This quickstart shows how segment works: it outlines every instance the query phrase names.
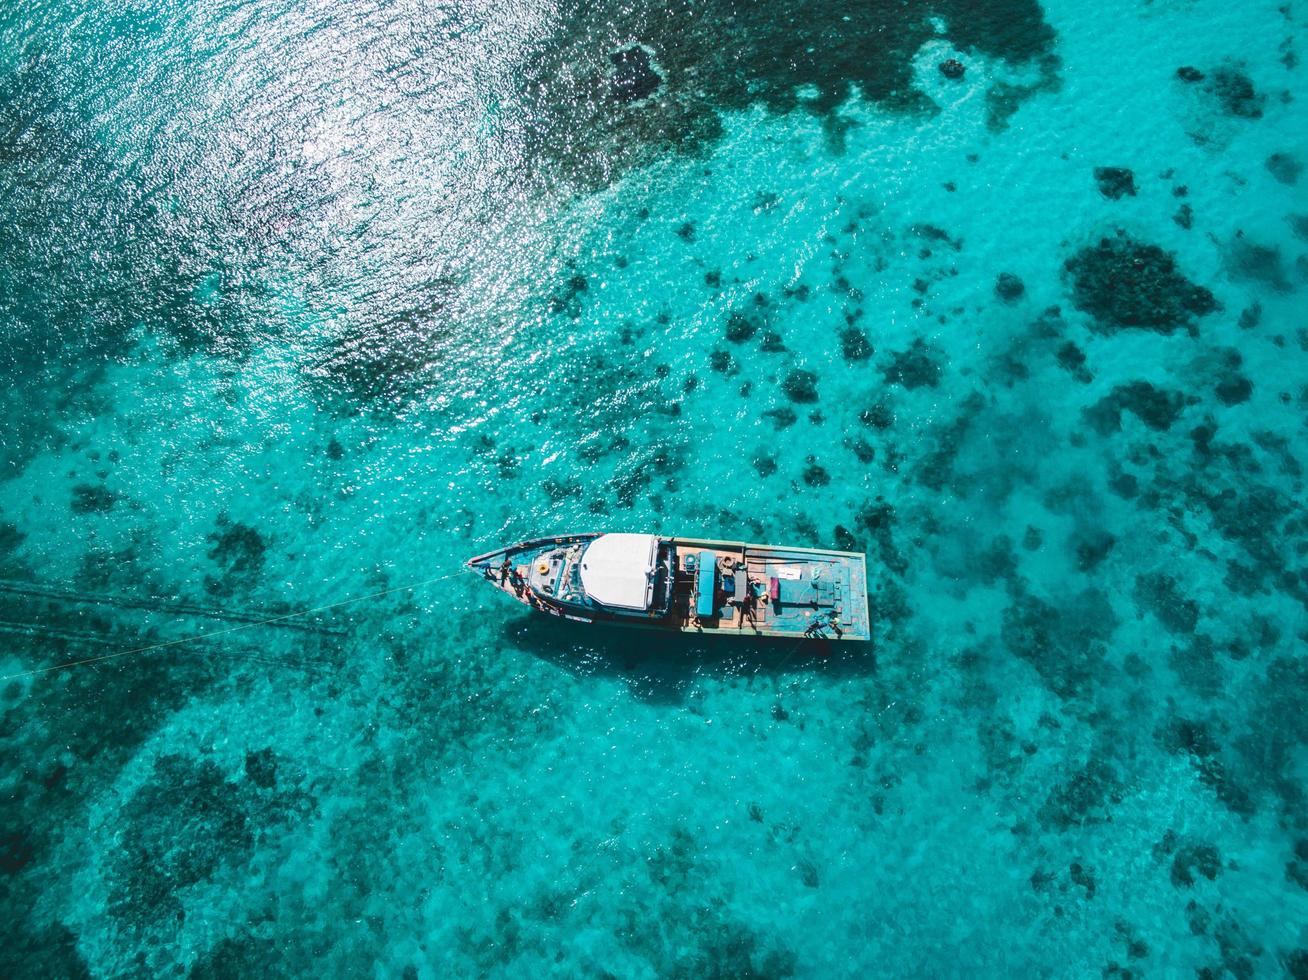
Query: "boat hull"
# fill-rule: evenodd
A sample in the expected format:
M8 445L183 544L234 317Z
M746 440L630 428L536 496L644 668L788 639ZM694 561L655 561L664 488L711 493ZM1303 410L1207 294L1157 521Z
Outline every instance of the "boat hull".
M474 557L466 564L501 592L539 612L582 623L598 623L641 630L741 637L810 638L863 642L871 638L865 555L861 553L700 538L659 537L660 555L667 557L667 593L647 611L614 610L583 600L563 601L546 583L543 587L533 574L580 553L602 534L586 533L529 540Z

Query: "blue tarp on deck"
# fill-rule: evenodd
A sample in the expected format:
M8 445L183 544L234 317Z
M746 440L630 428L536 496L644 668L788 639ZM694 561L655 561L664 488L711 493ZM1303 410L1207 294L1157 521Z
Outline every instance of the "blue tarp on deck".
M714 599L716 572L716 561L712 552L706 551L700 551L698 557L698 567L696 612L699 617L706 618L714 616L716 611Z

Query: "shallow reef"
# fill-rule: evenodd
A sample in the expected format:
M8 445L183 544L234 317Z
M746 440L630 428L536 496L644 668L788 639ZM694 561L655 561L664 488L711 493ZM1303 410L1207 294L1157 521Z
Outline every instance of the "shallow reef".
M531 149L561 163L565 173L585 185L607 184L630 167L644 165L666 152L698 154L721 137L721 115L759 105L774 113L801 111L819 114L835 125L839 106L855 93L899 111L923 111L930 103L912 82L912 55L932 35L931 17L941 18L954 45L1019 65L1035 64L1046 79L1056 77L1057 60L1052 51L1054 36L1037 3L1015 0L983 6L935 0L925 9L902 10L877 5L854 10L837 3L784 4L744 9L726 2L695 6L678 3L637 8L624 5L564 4L554 36L534 52L523 89ZM1015 105L1032 90L1013 93ZM558 78L565 91L544 82ZM816 95L800 99L804 87Z
M1069 280L1075 306L1093 317L1095 329L1107 333L1133 328L1169 333L1179 329L1194 329L1195 321L1216 311L1220 305L1210 290L1189 280L1179 270L1174 256L1155 245L1139 242L1120 230L1116 236L1103 238L1096 245L1083 248L1066 261L1064 269Z
M280 17L265 4L122 11L62 0L8 14L9 57L0 73L0 373L7 384L0 466L0 782L0 976L458 976L1302 976L1308 967L1297 910L1308 893L1305 451L1302 296L1308 278L1300 121L1306 98L1291 13L1256 6L1035 3L530 5L456 10L402 0ZM556 530L680 533L866 552L874 641L857 645L606 631L518 610L460 569L468 554Z

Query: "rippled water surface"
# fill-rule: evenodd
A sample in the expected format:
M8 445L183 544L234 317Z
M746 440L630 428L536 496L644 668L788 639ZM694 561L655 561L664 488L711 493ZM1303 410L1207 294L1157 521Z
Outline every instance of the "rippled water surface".
M288 2L53 2L0 9L0 672L2 976L1308 976L1308 559L1303 484L1308 377L1308 126L1304 6L1201 0L913 0L900 4ZM875 643L832 650L632 639L530 618L457 569L463 557L512 539L582 529L645 530L868 551ZM378 597L264 627L235 626L376 592ZM149 651L56 670L46 668L149 646Z

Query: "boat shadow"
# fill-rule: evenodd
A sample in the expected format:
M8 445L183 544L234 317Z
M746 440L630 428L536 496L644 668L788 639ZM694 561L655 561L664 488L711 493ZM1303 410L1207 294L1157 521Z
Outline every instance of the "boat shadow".
M604 676L623 679L637 697L650 702L681 703L697 681L706 678L768 682L782 676L813 673L828 677L867 676L877 671L874 643L866 642L842 643L816 639L758 638L634 630L603 624L583 624L531 612L506 620L502 628L505 644L550 662L579 676Z

